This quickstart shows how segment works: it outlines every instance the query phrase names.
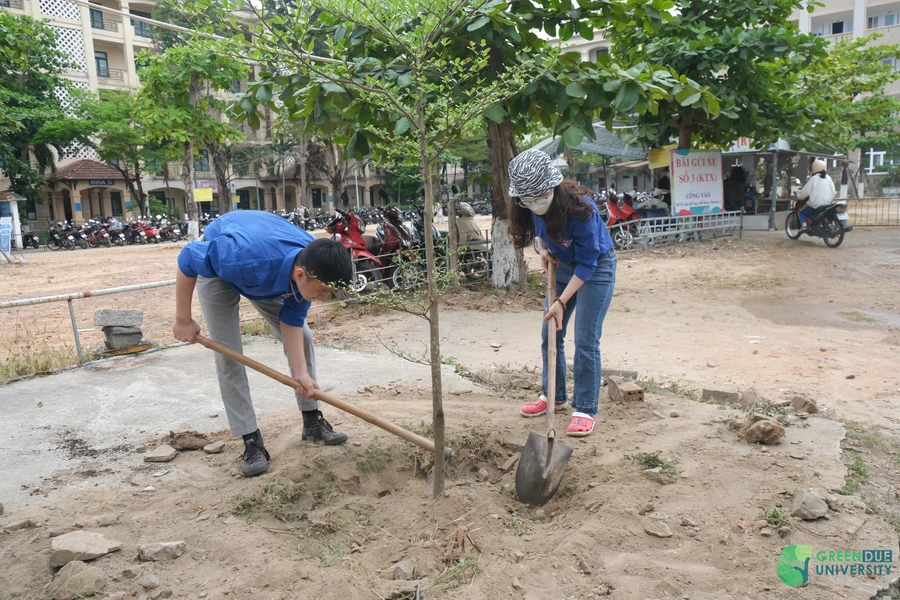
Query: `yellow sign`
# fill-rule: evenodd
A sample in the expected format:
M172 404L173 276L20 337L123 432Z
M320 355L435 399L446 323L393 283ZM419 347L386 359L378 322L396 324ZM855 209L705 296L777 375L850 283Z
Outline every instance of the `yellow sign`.
M237 205L240 201L240 196L238 195L233 195L232 198L233 204Z
M670 166L670 151L678 146L674 144L660 148L650 149L648 155L650 169L657 169Z
M213 193L212 189L206 188L193 188L193 196L195 202L212 202L213 198Z

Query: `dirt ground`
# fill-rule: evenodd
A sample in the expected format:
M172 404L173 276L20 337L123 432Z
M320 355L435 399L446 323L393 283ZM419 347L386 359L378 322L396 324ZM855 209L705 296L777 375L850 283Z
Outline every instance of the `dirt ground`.
M136 469L115 488L47 496L43 504L6 508L0 527L31 517L37 527L0 534L0 598L48 598L59 581L48 567L52 534L83 527L124 543L122 550L90 562L110 578L102 593L193 598L579 598L724 600L798 597L776 577L776 559L786 544L812 544L815 549L897 549L900 382L896 369L900 332L900 240L896 230L855 230L836 252L812 241L789 242L780 234L759 234L620 256L616 294L601 340L605 368L637 370L649 391L645 403L613 404L604 390L596 433L577 442L560 492L543 510L524 507L514 497L515 458L535 422L518 417L517 406L534 396L539 350L540 290L518 293L462 291L447 296L442 317L442 357L486 385L472 394L446 395L448 438L456 449L446 493L435 502L422 479L430 466L428 457L348 416L334 416L334 424L352 435L346 447L324 448L301 443L296 413L267 417L261 425L275 462L267 475L249 481L239 476L240 442L218 433L227 444L223 454L181 453L173 462ZM176 245L57 253L29 253L29 263L1 270L3 300L171 278L177 249ZM324 308L310 313L318 343L373 352L421 353L427 325L422 319L365 306ZM746 444L737 435L747 412L695 400L702 388L736 391L752 388L776 403L800 394L816 400L821 413L805 419L783 413L787 436L770 448ZM409 384L365 391L363 380L353 402L425 434L431 412L428 389ZM145 292L75 302L81 327L89 327L91 311L103 307L144 308L146 336L165 344L171 311L171 287ZM0 311L0 335L8 348L16 330L43 344L58 344L68 332L67 308L64 304ZM872 598L897 578L893 574L873 578L812 576L805 598ZM784 517L795 491L817 487L832 493L828 518L809 523ZM134 562L139 543L186 540L187 553L174 561L155 563ZM160 587L145 591L138 582L149 571L160 577ZM646 533L663 522L673 535L663 538ZM103 461L90 447L78 458ZM115 524L100 528L100 517L114 515ZM99 332L84 332L89 344L99 343ZM0 389L0 398L16 389L14 384ZM655 464L663 466L660 474L644 471Z

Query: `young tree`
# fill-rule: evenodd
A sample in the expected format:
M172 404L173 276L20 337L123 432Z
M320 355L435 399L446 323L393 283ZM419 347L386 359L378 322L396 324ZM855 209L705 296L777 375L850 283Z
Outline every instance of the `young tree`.
M668 2L672 17L656 24L641 20L633 26L610 31L615 56L629 64L646 63L667 65L680 76L708 88L716 100L701 104L696 104L697 92L687 88L674 88L672 98L660 102L658 113L636 112L637 138L648 143L664 143L676 135L679 149L688 149L697 140L726 147L741 137L749 137L766 144L780 137L792 138L795 133L802 133L808 124L807 100L796 84L800 70L815 60L825 56L827 43L819 37L801 34L789 21L793 11L807 5L801 0L734 0L724 4L716 0L676 0ZM629 6L641 5L641 0L629 0ZM792 68L779 68L786 59Z
M183 161L182 178L185 190L185 200L189 225L189 240L199 236L197 208L193 196L195 146L206 142L223 143L241 138L241 134L237 129L217 116L223 112L227 103L217 92L231 91L233 80L243 78L248 70L239 59L230 57L211 48L204 42L196 41L184 46L173 46L162 53L145 55L146 65L140 70L143 86L138 95L137 108L139 119L151 141L175 143L180 147ZM219 197L226 196L229 210L231 201L226 180ZM241 56L227 41L216 44L218 48L232 48L233 56Z
M426 5L398 0L375 2L368 0L314 0L309 7L298 8L290 17L269 19L255 29L251 58L280 68L272 73L264 73L241 104L249 120L257 119L261 102L294 118L310 118L321 127L329 118L328 105L358 125L347 144L347 153L358 159L372 153L419 157L425 189L425 231L431 230L437 177L435 169L444 151L466 131L467 127L491 107L517 92L554 64L554 54L537 58L522 52L506 72L495 76L488 71L489 52L472 44L465 58L448 56L446 46L457 43L458 32L476 21L478 11L489 5L488 0L434 0ZM444 418L442 398L438 288L435 276L435 251L432 236L426 236L433 416L435 432L435 496L441 493L444 482ZM317 39L325 42L329 54L343 59L321 62L307 53ZM281 27L290 24L290 35L283 35ZM284 104L279 107L273 100L276 94ZM312 25L312 11L321 11Z
M44 176L46 170L55 167L54 152L62 153L64 148L79 136L79 132L68 130L48 131L38 135L47 124L67 118L57 93L67 93L70 89L69 82L61 76L71 66L61 52L57 50L57 36L51 28L29 17L13 15L6 11L0 11L0 170L10 181L10 190L40 203L44 199L41 188L46 182ZM35 168L31 163L32 156L36 162Z

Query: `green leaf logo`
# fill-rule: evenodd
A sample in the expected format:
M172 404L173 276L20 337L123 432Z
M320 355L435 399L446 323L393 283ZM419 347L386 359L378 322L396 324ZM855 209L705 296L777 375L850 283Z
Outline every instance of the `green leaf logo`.
M813 551L811 545L789 545L782 550L777 562L777 573L782 582L791 587L801 587L807 585L809 578L809 564L811 560Z

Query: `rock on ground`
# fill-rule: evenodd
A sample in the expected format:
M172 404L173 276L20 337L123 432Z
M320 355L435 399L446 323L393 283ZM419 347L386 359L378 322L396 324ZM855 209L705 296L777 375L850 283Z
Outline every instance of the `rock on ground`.
M672 537L673 534L666 523L654 520L644 526L644 531L649 535L660 538L665 538Z
M817 405L815 401L810 399L804 398L800 396L795 396L792 400L791 405L794 410L798 412L810 414L818 413Z
M98 567L89 565L80 561L72 561L63 567L54 578L51 584L53 600L72 600L92 596L102 591L108 583L108 578Z
M31 519L26 519L19 521L10 523L4 527L4 531L8 533L13 531L17 531L23 529L32 529L38 527L37 523Z
M143 458L144 462L168 462L174 459L178 453L176 449L169 445L162 445L145 454Z
M138 549L138 556L141 561L162 561L178 559L186 550L186 542L182 541L174 542L157 542L140 545Z
M801 490L794 495L792 506L791 516L799 517L804 520L815 520L826 515L828 508L827 503L821 498L810 490Z
M107 539L101 534L80 530L53 538L51 545L53 552L50 559L50 566L55 568L63 566L72 561L88 561L121 549L123 543Z
M170 431L170 436L171 440L170 445L177 450L200 450L211 443L207 435L199 433L195 430L191 429Z
M159 587L160 583L160 580L158 576L152 573L145 573L140 582L141 587L146 590L152 590Z
M225 441L218 441L208 444L203 447L203 451L208 454L217 454L222 452L225 446Z
M754 423L747 429L746 436L747 443L760 443L770 445L777 443L783 437L785 433L784 427L778 422L773 419L763 419Z
M742 395L737 392L732 392L719 390L703 389L701 393L701 399L722 405L733 404L740 404L742 400Z
M94 312L94 327L101 327L116 326L121 327L141 327L143 320L143 311L131 309L101 309Z

